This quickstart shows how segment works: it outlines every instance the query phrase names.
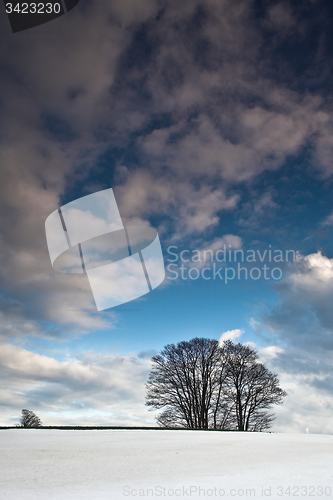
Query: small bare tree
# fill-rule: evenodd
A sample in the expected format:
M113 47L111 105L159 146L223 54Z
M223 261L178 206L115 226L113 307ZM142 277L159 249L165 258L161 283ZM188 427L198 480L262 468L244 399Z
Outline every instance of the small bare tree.
M22 410L22 415L20 419L20 427L29 428L37 428L42 426L42 423L39 417L32 411L25 409Z

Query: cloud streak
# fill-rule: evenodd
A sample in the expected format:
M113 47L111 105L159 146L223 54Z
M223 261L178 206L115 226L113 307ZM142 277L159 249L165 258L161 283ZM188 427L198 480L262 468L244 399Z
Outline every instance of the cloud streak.
M82 417L86 422L87 412L91 414L90 424L108 421L109 425L116 425L119 415L122 414L122 425L137 423L136 418L131 415L135 413L151 424L153 420L143 406L144 396L144 384L147 377L150 364L149 359L106 354L100 355L89 353L63 361L59 361L49 356L41 355L8 343L1 343L0 356L0 369L1 377L7 380L7 385L0 390L0 405L6 409L2 412L2 424L14 424L18 417L22 407L33 407L37 413L43 414L43 424L51 425L60 418L56 415L61 412L65 415L77 410L77 420L73 420L77 425Z

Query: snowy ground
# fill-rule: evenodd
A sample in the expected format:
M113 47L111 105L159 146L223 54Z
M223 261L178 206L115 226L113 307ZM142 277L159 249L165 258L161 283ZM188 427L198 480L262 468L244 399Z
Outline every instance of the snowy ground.
M35 499L89 500L149 498L268 498L272 499L291 498L333 498L333 435L243 433L233 432L227 433L191 431L96 430L92 431L30 430L0 430L0 498L8 500Z

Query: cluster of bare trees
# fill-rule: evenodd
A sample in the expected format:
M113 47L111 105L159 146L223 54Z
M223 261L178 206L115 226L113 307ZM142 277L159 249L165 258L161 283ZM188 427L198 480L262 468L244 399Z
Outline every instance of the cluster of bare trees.
M183 427L197 429L219 429L249 431L261 431L270 428L274 420L274 414L269 411L273 404L281 404L286 392L280 388L277 376L269 371L258 359L258 354L256 350L248 346L227 341L220 345L218 341L202 338L195 338L189 341L166 345L159 355L152 357L153 366L147 384L146 405L152 410L163 410L156 419L162 427Z

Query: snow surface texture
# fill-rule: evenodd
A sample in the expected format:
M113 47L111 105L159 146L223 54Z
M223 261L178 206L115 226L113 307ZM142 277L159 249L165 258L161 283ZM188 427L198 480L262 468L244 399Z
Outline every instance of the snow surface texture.
M145 498L266 498L275 499L299 497L304 498L333 498L333 435L243 433L234 432L115 430L75 431L18 429L14 430L0 430L0 498L8 500L21 499L103 500Z

